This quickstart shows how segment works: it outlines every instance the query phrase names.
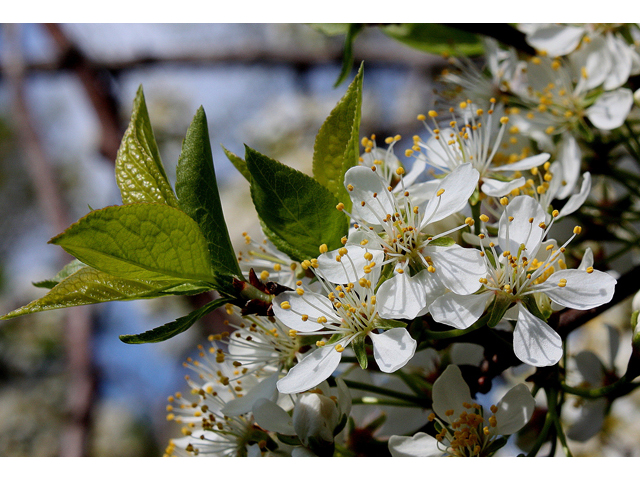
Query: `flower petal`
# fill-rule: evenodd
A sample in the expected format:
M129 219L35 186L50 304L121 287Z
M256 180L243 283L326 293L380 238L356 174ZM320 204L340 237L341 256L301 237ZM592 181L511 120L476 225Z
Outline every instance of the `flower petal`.
M459 166L444 178L440 184L439 191L444 191L438 196L437 194L427 203L423 219L420 226L421 231L428 224L433 223L461 210L466 206L469 198L473 193L478 182L479 173L470 163L466 163Z
M388 330L380 334L368 333L373 343L373 348L374 358L379 367L382 372L389 373L393 372L404 366L411 359L415 352L417 345L416 340L412 338L406 328L401 327Z
M555 196L559 199L564 199L572 193L579 176L582 153L575 138L568 133L564 133L558 149L558 161L561 168L561 178L566 184L559 187L558 191Z
M448 420L446 413L449 410L453 410L452 418L457 419L464 409L463 403L473 403L469 388L463 378L460 370L457 365L449 365L433 384L433 403L432 407L435 412L442 420Z
M323 316L329 319L333 319L339 321L334 315L333 305L327 297L313 292L306 292L302 295L292 292L284 292L275 297L272 303L274 315L288 327L303 332L311 332L321 330L324 326L317 322L317 318ZM289 302L290 308L282 308L283 302ZM308 315L308 320L302 321L302 315Z
M436 299L429 308L429 310L435 321L441 323L460 329L466 329L477 321L484 312L488 301L494 296L493 292L489 291L476 295L460 295L453 293L448 293Z
M545 292L552 300L563 306L580 310L587 310L608 303L612 299L617 281L611 275L594 269L591 273L575 269L556 271L543 283L544 287L555 286ZM557 286L561 279L566 280L566 287L561 287Z
M387 214L393 214L395 211L395 204L392 194L387 190L387 186L379 175L370 168L363 166L356 166L351 168L345 173L344 184L349 191L350 197L353 203L352 212L355 218L359 218L370 224L377 225L382 225L381 219L385 218Z
M585 400L583 405L580 410L580 414L577 420L568 428L566 433L568 438L576 441L585 442L600 432L604 423L606 414L606 410L609 401L606 397L593 400Z
M510 251L512 255L516 255L521 245L525 245L524 255L530 258L534 256L542 240L544 233L544 229L539 227L539 224L545 221L545 213L541 206L534 198L527 196L518 196L510 202L500 218L498 238L499 245L503 251ZM514 217L511 222L508 217Z
M390 453L394 457L416 457L441 456L444 454L439 450L437 440L433 437L423 432L419 432L411 437L405 436L392 435L389 439L388 445Z
M511 171L528 170L532 168L543 164L550 158L550 154L546 153L542 153L537 155L531 156L513 163L508 164L496 167L489 168L492 171Z
M527 43L539 51L544 51L550 57L555 57L569 54L576 49L585 32L581 27L557 25L549 25L537 29L533 32L526 35Z
M586 114L595 127L606 130L611 130L621 126L629 113L633 104L633 95L630 89L621 88L616 90L604 93L597 99L595 103L586 110Z
M292 417L273 401L264 398L255 403L253 414L254 419L259 426L266 430L279 433L286 435L295 435Z
M261 399L265 399L273 401L277 400L278 394L276 387L276 382L278 381L280 372L277 372L264 379L254 386L244 395L229 401L221 410L224 415L231 416L237 416L251 412L256 402Z
M376 293L376 302L380 316L384 318L394 318L413 319L418 316L426 313L431 302L446 291L446 288L435 274L423 270L416 275L412 277L407 273L397 274L383 283Z
M513 190L522 186L525 184L525 177L508 181L503 181L486 177L483 177L482 182L483 182L481 188L482 192L491 197L500 197L509 194Z
M518 320L514 331L513 338L514 353L524 363L537 367L543 367L557 364L563 354L562 340L558 333L553 330L550 326L530 313L524 306L520 304L518 310Z
M620 87L626 83L630 75L632 67L632 61L631 48L623 41L609 32L606 37L606 43L608 51L612 59L612 66L603 84L604 90L611 90Z
M525 384L518 384L507 392L497 405L498 409L495 414L497 422L497 427L496 432L501 435L510 435L518 431L530 420L535 408L535 402L529 390Z
M339 365L342 354L335 349L334 344L319 348L312 353L303 358L303 360L289 370L288 374L277 382L277 388L282 394L299 393L312 388L328 378L336 369Z
M472 248L464 248L457 245L445 248L425 249L425 253L430 257L436 270L435 273L440 279L445 286L455 293L465 295L471 294L477 291L481 286L479 279L486 274L486 266L479 250Z
M348 245L343 248L347 248L347 254L341 257L341 261L336 261L337 250L320 255L318 258L319 274L327 281L337 284L355 283L365 275L364 270L365 265L369 265L371 261L365 260L364 255L369 251L373 256L372 261L377 264L381 263L384 257L384 253L382 250L366 248L359 245Z
M567 202L560 211L557 218L560 218L569 215L579 209L582 205L589 195L591 188L591 177L589 172L584 172L582 184L579 192L571 196Z

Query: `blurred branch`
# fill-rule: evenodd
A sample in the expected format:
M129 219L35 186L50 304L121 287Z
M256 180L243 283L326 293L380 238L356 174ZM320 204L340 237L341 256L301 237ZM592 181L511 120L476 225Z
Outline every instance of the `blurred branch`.
M34 185L38 203L45 219L49 221L53 229L57 232L63 231L69 224L68 216L57 184L54 170L40 141L29 111L24 80L25 72L21 49L20 26L15 23L3 27L5 49L2 64L3 73L8 82L12 100L12 115L17 127L18 136L23 149L27 170ZM83 456L86 452L91 410L93 401L94 381L90 349L91 329L90 310L87 306L67 310L65 321L65 347L68 375L67 407L68 411L68 421L61 440L60 451L61 456ZM64 264L72 258L63 252Z
M73 71L81 81L99 119L102 134L100 150L102 154L110 160L114 161L124 132L121 128L118 113L118 104L115 98L111 93L109 82L109 72L103 67L92 62L70 41L59 24L44 24L46 28L61 51L57 69L68 69Z

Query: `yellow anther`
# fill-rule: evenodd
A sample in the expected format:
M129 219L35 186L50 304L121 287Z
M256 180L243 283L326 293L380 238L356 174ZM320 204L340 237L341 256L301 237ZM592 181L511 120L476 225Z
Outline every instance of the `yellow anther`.
M371 261L373 258L373 254L369 252L367 252L364 254L364 258L368 261Z
M436 196L439 197L446 191L442 188L441 188L436 192Z
M544 222L540 222L542 223L539 223L539 227L544 230L545 228L546 230L546 224Z
M582 230L582 227L578 226L575 226L573 230L573 233L577 235L581 234Z
M281 308L286 310L291 308L291 306L289 302L287 301L282 301L280 305Z
M289 336L292 337L296 337L297 335L297 331L293 329L290 329L288 333Z
M269 272L265 270L263 270L260 274L260 278L263 282L267 280L269 276Z
M347 187L347 188L349 191L353 191L354 189L353 185L352 184L348 184Z
M326 342L324 341L316 341L316 345L317 347L321 347L325 346Z
M428 113L429 116L433 118L438 116L438 113L434 110L430 110Z
M347 255L348 251L345 247L341 247L338 251L338 254L342 256Z
M488 282L489 281L485 278L481 277L479 280L480 283L483 284L487 284Z
M504 206L508 205L509 202L507 198L506 197L502 197L501 199L500 197L500 203L503 207Z
M417 120L422 121L426 120L426 116L424 114L420 114L418 115L417 116Z
M398 141L400 141L402 137L400 136L402 135L396 134L393 138L393 140L397 142Z
M404 273L404 269L400 268L399 268L395 271L400 274Z
M465 102L460 102L459 107L462 109L466 109L467 107L467 103Z
M337 206L336 204L336 209L340 211L343 211L345 207L345 206L341 201Z
M432 265L431 265L427 267L427 269L430 273L434 273L436 270L434 266Z
M328 246L325 244L323 244L319 246L319 251L322 255L323 254L328 252Z
M405 156L407 157L411 157L413 155L414 151L415 150L410 149L406 149L404 153ZM400 170L400 169L401 168L397 169ZM404 174L404 169L403 172Z
M454 414L454 410L453 409L449 409L445 411L445 416L452 416Z
M501 124L505 124L508 123L509 119L507 116L504 116L500 118L500 122Z
M479 218L482 222L487 222L489 221L489 217L485 214L481 214Z
M388 137L386 138L385 139L385 143L388 144L392 143L393 141L393 137Z
M304 294L304 290L301 288L296 288L296 293L301 296Z
M320 324L327 323L327 321L326 317L322 316L319 316L316 321Z
M567 281L566 279L560 279L558 283L558 286L561 287L566 287Z
M345 348L342 345L338 344L335 346L335 350L340 353L343 352Z
M594 270L595 269L591 266L587 268L586 271L588 273L592 273Z

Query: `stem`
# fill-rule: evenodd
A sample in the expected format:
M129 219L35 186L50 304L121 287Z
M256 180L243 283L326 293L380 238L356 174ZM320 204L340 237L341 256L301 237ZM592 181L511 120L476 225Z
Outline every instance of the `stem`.
M427 399L419 398L419 397L372 385L351 380L345 380L344 381L347 386L354 389L366 391L383 395L405 401L411 403L412 405L419 406L423 408L429 408L431 402Z
M548 434L550 429L553 424L553 420L550 409L547 413L543 427L534 445L530 451L527 455L527 457L535 457L539 450L543 444L547 440Z
M640 383L633 384L627 381L625 376L623 375L620 379L610 385L589 389L583 389L574 387L561 383L561 387L563 391L585 398L594 399L600 398L608 395L617 390L622 388L626 385L629 385L633 389L637 388L640 384Z

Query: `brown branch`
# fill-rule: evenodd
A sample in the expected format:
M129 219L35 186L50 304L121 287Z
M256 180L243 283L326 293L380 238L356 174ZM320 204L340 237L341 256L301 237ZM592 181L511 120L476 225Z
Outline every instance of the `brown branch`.
M24 158L29 176L35 187L38 203L43 214L56 232L63 231L69 224L68 216L55 177L55 173L39 138L31 117L26 97L24 82L24 65L22 59L20 40L20 25L10 24L3 27L5 51L2 68L11 92L13 118L16 123L19 140L24 150ZM66 311L64 344L67 362L68 380L67 400L68 420L62 435L60 451L61 456L81 456L86 453L91 409L93 401L94 383L90 350L91 327L89 307L80 307ZM62 252L61 260L65 263L72 258Z
M83 85L101 125L101 142L100 151L108 159L115 161L116 156L124 130L121 129L118 114L118 104L111 92L109 84L109 73L103 68L90 61L68 38L59 24L45 24L45 26L61 52L58 69L69 69L75 73Z

